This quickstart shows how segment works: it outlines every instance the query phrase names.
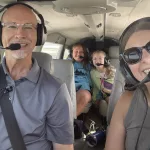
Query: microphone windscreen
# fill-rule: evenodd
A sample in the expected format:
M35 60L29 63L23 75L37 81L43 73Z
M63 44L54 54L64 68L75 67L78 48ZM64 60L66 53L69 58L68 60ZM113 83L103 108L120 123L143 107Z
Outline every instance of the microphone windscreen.
M79 56L80 59L83 59L85 57L83 56Z
M21 47L22 46L18 43L13 43L15 44L10 44L10 46L8 48L11 50L19 50Z
M96 66L100 66L105 64L97 63L96 62Z
M150 80L150 73L149 71L148 75L147 75Z

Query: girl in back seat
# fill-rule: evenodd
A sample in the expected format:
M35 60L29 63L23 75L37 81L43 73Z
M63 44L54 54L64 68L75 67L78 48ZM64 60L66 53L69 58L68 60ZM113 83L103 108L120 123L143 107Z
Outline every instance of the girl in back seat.
M89 63L88 54L87 50L86 50L82 44L78 43L74 45L73 44L72 51L72 58L74 67L75 81L76 90L77 108L77 116L78 116L83 112L85 107L91 99L91 85L90 70L91 68Z
M108 102L109 96L110 96L114 80L115 74L115 68L112 66L110 64L106 58L106 53L104 51L96 50L98 51L94 51L92 55L92 60L94 68L90 71L92 82L92 100L94 104L98 109L99 107L100 100L106 100L107 104Z

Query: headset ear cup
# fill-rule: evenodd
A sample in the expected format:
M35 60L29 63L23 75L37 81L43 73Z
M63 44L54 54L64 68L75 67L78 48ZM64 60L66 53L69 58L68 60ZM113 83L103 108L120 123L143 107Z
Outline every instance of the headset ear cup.
M133 75L130 69L126 63L124 61L122 57L120 60L120 70L125 79L126 83L129 84L135 85L136 84L140 82L133 76Z
M72 59L72 51L73 53L72 49L70 49L70 53L69 53L68 57Z
M108 67L110 64L110 62L108 58L107 59L107 55L104 59L104 67Z
M47 30L44 22L44 18L43 17L39 12L29 5L25 3L19 2L15 2L8 4L5 6L1 8L0 12L1 14L4 10L9 8L15 5L23 5L31 9L39 18L41 22L41 24L38 23L37 26L37 39L36 46L40 46L43 45L46 40L46 38L47 34L46 36ZM1 46L2 44L2 39L1 41L2 37L2 27L0 22L0 35L1 33L0 38L1 38L0 41Z
M0 45L3 46L2 41L2 29L1 20L0 22Z
M71 59L72 57L73 49L72 51L71 49L70 54Z
M37 27L37 39L36 46L38 46L42 45L43 41L42 43L43 37L43 29L42 24L39 24L38 22Z

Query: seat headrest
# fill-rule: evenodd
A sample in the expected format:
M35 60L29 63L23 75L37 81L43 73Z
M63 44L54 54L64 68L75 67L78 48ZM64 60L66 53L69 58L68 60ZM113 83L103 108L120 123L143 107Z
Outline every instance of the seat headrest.
M119 59L119 46L113 46L109 48L109 52L108 53L110 58L115 59Z
M37 61L40 67L44 68L49 74L50 72L51 66L52 56L46 53L40 52L33 52L32 55Z

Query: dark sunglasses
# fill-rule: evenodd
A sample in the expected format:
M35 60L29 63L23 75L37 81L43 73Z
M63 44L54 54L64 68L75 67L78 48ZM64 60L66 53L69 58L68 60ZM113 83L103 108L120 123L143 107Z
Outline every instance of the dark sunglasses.
M150 52L150 40L145 46L141 47L133 47L126 50L124 52L122 55L123 58L126 63L131 64L135 64L139 62L142 58L142 50L145 49L149 54Z

